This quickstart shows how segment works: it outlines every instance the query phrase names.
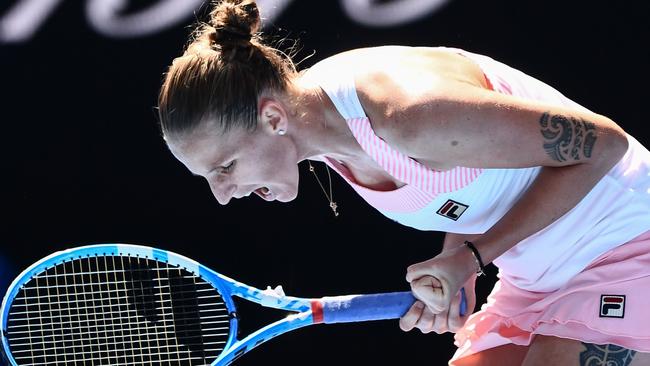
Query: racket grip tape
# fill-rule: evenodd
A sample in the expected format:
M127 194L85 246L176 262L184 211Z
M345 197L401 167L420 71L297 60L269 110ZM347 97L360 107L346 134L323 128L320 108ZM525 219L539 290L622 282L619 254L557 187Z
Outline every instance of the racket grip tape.
M416 300L413 296L411 292L396 292L392 293L327 297L312 302L312 311L315 323L320 322L328 324L390 319L396 319L404 315Z
M315 323L324 323L328 324L380 320L397 319L403 316L410 308L416 300L411 292L395 292L390 293L329 297L313 300L311 304L313 321ZM461 294L460 315L462 316L466 313L467 307L466 297L464 288L461 288Z

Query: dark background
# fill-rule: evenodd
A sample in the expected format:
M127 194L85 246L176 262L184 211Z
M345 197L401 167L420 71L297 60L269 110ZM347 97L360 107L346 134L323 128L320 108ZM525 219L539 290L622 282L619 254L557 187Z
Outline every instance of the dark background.
M301 162L301 191L295 202L267 204L256 198L234 201L227 207L218 206L205 182L190 175L166 150L158 131L153 110L163 72L174 57L180 54L194 17L149 36L116 38L101 34L87 24L84 1L64 1L28 41L0 43L0 113L2 144L2 212L0 250L0 293L23 268L51 252L73 246L113 241L149 245L179 252L221 272L257 287L282 284L288 294L305 297L408 289L404 277L407 265L432 257L440 250L442 234L400 227L371 208L338 177L333 177L333 190L341 215L334 218L317 183ZM315 55L300 64L304 68L327 56L350 48L389 44L459 47L496 58L548 83L582 105L611 118L648 147L650 140L647 115L650 54L650 12L645 1L559 1L529 2L517 0L486 1L452 0L439 10L400 26L368 27L355 22L343 12L342 1L303 1L294 1L265 30L269 35L300 40L299 60L315 51ZM274 364L411 364L444 365L453 352L452 335L402 333L395 321L313 327L282 336L241 359L239 365ZM495 280L496 269L490 267L490 278L479 280L479 300L483 301ZM130 2L124 14L146 8L157 1ZM282 316L273 312L243 325L252 330L261 321ZM0 6L0 18L18 2L5 0ZM325 167L319 164L316 170L325 178ZM380 5L397 1L375 1Z

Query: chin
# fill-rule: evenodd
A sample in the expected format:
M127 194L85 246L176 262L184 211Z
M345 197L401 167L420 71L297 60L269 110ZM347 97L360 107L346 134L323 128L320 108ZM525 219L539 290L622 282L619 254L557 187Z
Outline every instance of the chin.
M276 200L282 202L289 202L294 200L297 196L297 192L283 192L283 193L277 196L276 195Z

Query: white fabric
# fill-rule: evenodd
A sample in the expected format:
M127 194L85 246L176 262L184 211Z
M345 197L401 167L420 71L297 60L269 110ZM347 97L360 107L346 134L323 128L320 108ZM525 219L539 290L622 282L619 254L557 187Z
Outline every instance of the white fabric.
M594 188L579 204L551 225L522 241L494 261L495 265L500 268L500 275L515 285L526 290L544 292L556 290L600 255L650 230L650 152L629 135L629 148L624 157ZM414 212L393 212L379 210L386 216L400 223L417 229L461 233L483 233L496 223L513 205L531 184L539 172L540 168L520 169L485 169L481 175L463 188L436 196L429 204ZM476 62L493 84L496 91L529 99L533 99L574 108L584 108L567 98L551 87L521 72L487 57L456 49L445 49L462 54ZM326 59L310 70L310 77L314 78L331 99L345 119L366 117L356 92L353 75L346 67ZM436 213L446 204L451 200L469 206L457 220Z

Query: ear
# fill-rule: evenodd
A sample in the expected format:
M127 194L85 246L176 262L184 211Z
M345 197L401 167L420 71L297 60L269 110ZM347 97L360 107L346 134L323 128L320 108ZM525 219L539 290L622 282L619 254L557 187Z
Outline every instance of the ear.
M287 113L282 103L280 103L277 99L262 97L259 102L259 119L260 127L272 134L278 134L279 130L287 131L288 123Z

